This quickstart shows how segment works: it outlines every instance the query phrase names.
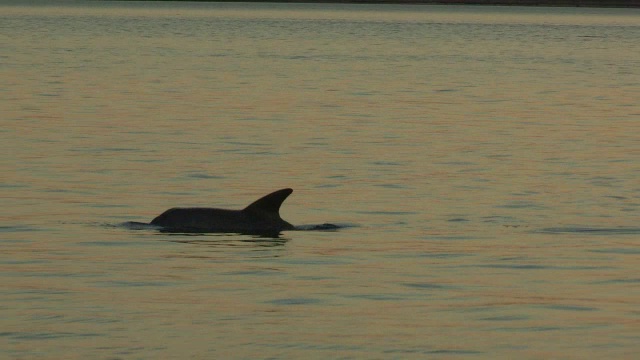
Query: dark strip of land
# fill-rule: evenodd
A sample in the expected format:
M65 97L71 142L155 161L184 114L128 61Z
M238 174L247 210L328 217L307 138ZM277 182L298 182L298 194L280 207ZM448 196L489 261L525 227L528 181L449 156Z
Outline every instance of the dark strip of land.
M446 5L482 5L505 6L537 6L560 7L607 7L630 8L640 8L640 0L320 0L316 1L312 0L269 0L265 1L261 0L186 0L190 1L227 2L258 2L291 3L338 3L361 4L397 4L418 5L423 4ZM181 0L172 0L176 2Z
M402 0L398 1L390 0L347 0L346 3L376 3L399 4L429 4L452 5L492 5L515 6L549 6L556 7L556 6L565 7L640 7L640 0ZM334 2L344 2L337 0Z

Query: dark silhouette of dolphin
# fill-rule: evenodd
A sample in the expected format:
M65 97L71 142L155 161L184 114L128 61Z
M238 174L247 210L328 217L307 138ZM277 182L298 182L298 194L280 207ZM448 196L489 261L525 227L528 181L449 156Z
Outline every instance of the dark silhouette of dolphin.
M205 232L228 233L259 234L277 234L284 230L294 230L295 227L281 218L279 212L280 207L284 201L294 190L286 188L269 194L257 200L242 210L232 210L212 208L171 208L152 220L150 225L162 227L162 231L173 232Z

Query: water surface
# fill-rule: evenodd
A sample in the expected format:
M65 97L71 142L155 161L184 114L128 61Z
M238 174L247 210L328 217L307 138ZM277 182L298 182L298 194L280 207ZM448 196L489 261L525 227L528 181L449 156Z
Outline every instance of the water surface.
M639 10L605 9L274 4L75 2L0 6L1 150L0 266L1 296L0 357L13 358L517 358L632 358L640 351L639 304L640 116ZM284 219L296 225L334 223L351 225L333 232L307 231L283 232L278 239L229 234L170 234L119 227L125 221L147 221L174 205L242 208L262 195L285 186L295 189L280 211Z

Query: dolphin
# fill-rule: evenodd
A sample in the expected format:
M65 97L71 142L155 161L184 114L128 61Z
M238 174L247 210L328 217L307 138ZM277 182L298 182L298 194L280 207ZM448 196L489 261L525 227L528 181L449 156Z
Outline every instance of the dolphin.
M172 232L204 232L227 233L260 234L278 234L284 230L295 230L294 226L281 218L279 212L280 207L287 197L294 191L290 188L286 188L271 193L255 201L242 210L233 210L213 208L171 208L152 220L150 225L159 226L163 231Z

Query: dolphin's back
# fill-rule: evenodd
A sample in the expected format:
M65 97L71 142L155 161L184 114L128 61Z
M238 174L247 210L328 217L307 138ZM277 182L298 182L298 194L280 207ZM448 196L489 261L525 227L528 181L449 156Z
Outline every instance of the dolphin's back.
M150 224L169 229L199 230L224 231L224 228L232 224L238 224L241 219L240 215L238 211L210 208L171 208L152 220Z
M261 198L242 210L232 210L212 208L171 208L152 220L150 224L162 227L169 231L186 231L252 233L275 233L285 230L291 230L295 227L282 219L279 214L279 209L283 201L292 193L292 189L282 189Z

